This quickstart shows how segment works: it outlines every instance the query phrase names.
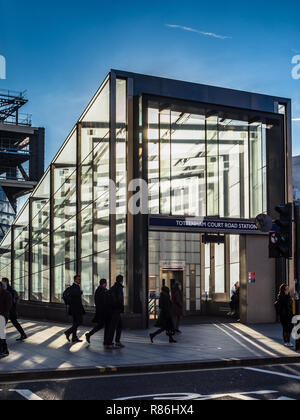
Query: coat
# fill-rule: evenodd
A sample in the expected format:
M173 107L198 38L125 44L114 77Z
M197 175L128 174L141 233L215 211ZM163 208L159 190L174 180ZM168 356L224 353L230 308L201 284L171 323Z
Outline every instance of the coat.
M9 318L12 319L17 319L18 315L17 314L17 305L19 298L18 294L10 285L7 287L7 291L11 294L12 300L12 307L10 311Z
M99 324L105 321L110 316L112 308L110 304L109 306L109 295L107 289L102 286L99 286L96 291L95 294L95 300L96 312L95 316L93 320L94 323L99 323Z
M158 320L155 326L156 326L165 330L168 332L174 332L174 327L172 313L172 303L171 301L169 292L165 291L163 291L160 295L159 303L160 313Z
M283 295L285 296L280 296L278 300L278 314L280 318L280 322L283 324L290 324L292 323L293 315L293 304L290 295Z
M74 317L82 317L85 313L85 311L82 302L82 296L83 292L81 290L80 286L74 283L70 288L70 298L69 315L70 315Z
M7 321L9 317L9 316L12 306L12 299L11 295L8 291L4 290L3 289L0 293L0 316L3 316Z
M173 311L174 315L178 317L182 317L183 315L183 295L180 289L178 288L176 288L173 290L172 297Z
M112 305L112 311L116 313L124 313L125 306L124 303L124 288L121 284L116 282L114 286L112 286L109 293L111 297Z

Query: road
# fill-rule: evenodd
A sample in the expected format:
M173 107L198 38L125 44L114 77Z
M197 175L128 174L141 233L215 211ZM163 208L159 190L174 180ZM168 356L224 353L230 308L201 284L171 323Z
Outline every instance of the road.
M103 376L95 378L84 378L69 380L60 380L4 384L0 384L0 400L91 400L138 399L158 399L162 398L171 399L198 400L300 400L300 365L278 365L255 368L242 368L177 372L153 374L139 374L112 376Z

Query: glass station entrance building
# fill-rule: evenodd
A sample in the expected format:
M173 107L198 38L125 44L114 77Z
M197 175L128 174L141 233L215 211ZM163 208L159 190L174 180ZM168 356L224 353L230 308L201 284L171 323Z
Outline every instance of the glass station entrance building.
M155 302L163 281L170 286L175 282L183 283L185 314L223 314L228 308L232 287L238 280L241 284L241 318L243 322L271 322L275 320L274 304L276 284L291 277L292 265L268 259L268 236L257 231L253 218L264 212L273 215L275 206L292 200L291 165L291 101L286 99L112 70L76 124L1 244L0 255L0 275L10 279L23 300L19 311L26 316L65 320L65 310L62 301L62 292L72 283L75 272L81 274L85 305L92 310L94 292L101 278L108 278L111 284L119 273L125 276L126 312L125 317L129 326L144 327L155 312ZM146 200L135 201L140 211L128 211L130 202L134 201L146 184Z

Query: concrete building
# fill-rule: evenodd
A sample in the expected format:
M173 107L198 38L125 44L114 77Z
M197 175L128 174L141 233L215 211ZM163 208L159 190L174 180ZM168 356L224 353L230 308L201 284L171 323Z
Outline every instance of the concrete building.
M159 293L163 281L170 286L176 282L183 284L185 314L222 314L227 311L232 287L237 281L241 281L241 320L246 323L275 321L274 301L277 284L287 280L293 285L293 264L268 259L268 235L258 232L253 219L263 211L276 218L275 206L292 200L291 129L291 101L287 99L112 70L76 124L1 244L0 273L11 278L22 299L22 314L50 319L65 319L65 310L62 301L63 290L73 281L74 272L81 273L85 306L92 311L94 291L101 277L107 278L112 283L118 273L124 274L126 281L126 323L136 327L146 327L154 309L153 300ZM146 184L146 199L136 199L139 193L142 198ZM140 211L131 211L134 202Z

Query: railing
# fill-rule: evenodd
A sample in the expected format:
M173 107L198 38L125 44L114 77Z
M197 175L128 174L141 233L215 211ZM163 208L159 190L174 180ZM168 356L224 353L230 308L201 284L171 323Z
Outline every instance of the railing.
M1 166L0 179L10 180L19 181L26 181L26 180L21 172L18 168L12 167L5 167Z
M18 147L20 146L15 146L4 144L7 142L1 142L0 140L0 152L4 152L22 154L30 154L30 149L29 144L22 148Z
M14 115L9 117L3 121L4 124L17 125L27 126L31 126L32 124L32 114L29 114L19 113L18 116Z
M21 91L16 91L10 90L0 89L0 96L13 97L22 98L20 99L25 99L25 96L27 92L27 90L20 92Z
M149 313L149 317L156 320L158 318L159 310L159 297L151 297L149 298L148 307Z

